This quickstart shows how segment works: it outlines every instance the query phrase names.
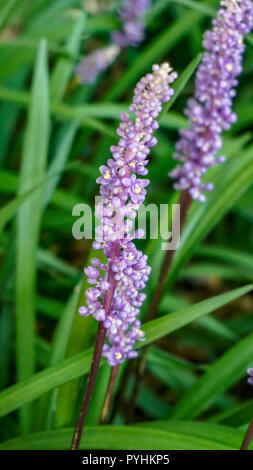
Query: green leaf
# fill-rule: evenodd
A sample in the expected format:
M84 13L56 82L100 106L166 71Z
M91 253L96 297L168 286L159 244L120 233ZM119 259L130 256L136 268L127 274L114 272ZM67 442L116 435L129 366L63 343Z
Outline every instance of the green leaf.
M189 279L191 282L195 279L202 280L206 279L215 278L219 278L227 280L234 280L241 281L245 282L253 280L253 273L247 273L242 271L239 266L227 266L222 264L201 262L199 263L195 263L185 267L182 269L178 277L180 279Z
M43 190L40 188L20 207L17 219L17 267L16 290L16 306L17 340L16 348L17 360L17 378L20 382L33 374L35 367L35 300L37 252L42 205ZM28 120L25 134L19 183L19 192L21 199L45 174L49 134L49 101L47 67L47 46L45 40L41 40L39 49L34 74ZM29 428L29 408L24 408L20 414L22 429L27 432Z
M1 104L0 109L0 119L1 123L0 136L0 160L1 166L7 158L7 152L9 154L9 147L12 141L13 132L15 131L15 127L20 111L18 107L13 103L6 102ZM22 88L27 79L29 72L27 68L20 69L14 77L11 78L8 82L8 86L12 88L17 89Z
M45 189L44 202L44 207L46 207L49 202L54 194L54 199L55 201L55 196L54 192L60 179L60 175L63 169L66 164L68 158L80 124L77 120L73 120L64 124L63 124L58 132L56 139L57 143L54 157L51 162L48 171L49 180ZM84 89L80 89L71 102L82 101L85 95ZM49 177L54 174L57 175L53 178Z
M28 190L22 193L21 195L14 198L5 204L0 210L0 233L5 228L6 224L10 221L17 211L18 208L23 205L24 202L40 190L41 190L43 185L48 184L51 178L56 179L59 175L59 173L49 173L45 176L37 183ZM64 192L58 191L53 198L55 204L66 209L72 209L74 204L79 203L79 200L72 196L72 197ZM9 177L8 181L14 186L16 185L16 177L10 173L6 172L0 172L0 177ZM62 171L70 169L73 165L67 165ZM10 192L12 192L12 188L10 188Z
M143 329L146 334L146 340L141 344L148 344L156 340L161 337L166 335L188 324L203 315L213 312L224 305L252 290L252 285L249 285L203 301L174 313L160 317L144 325Z
M48 365L48 367L52 367L64 360L70 333L76 311L76 305L80 295L81 283L75 287L75 288L64 310L56 328L53 340L51 346L50 355ZM38 427L42 426L44 422L44 429L50 429L53 421L53 416L57 401L58 389L54 389L50 394L43 396L41 401L38 405L39 413L40 417Z
M253 399L252 399L231 408L209 418L208 421L215 423L221 423L229 426L238 427L249 423L253 414Z
M65 360L56 366L47 369L34 375L33 377L20 383L12 386L0 393L0 417L18 408L25 403L33 400L51 389L87 373L89 370L92 354L91 348L85 351L69 358ZM183 309L179 311L154 320L146 324L143 329L146 333L146 341L137 343L137 348L141 348L144 345L152 342L178 329L202 315L207 314L250 291L253 287L249 285L201 302L187 309ZM101 365L106 362L102 359Z
M171 1L182 5L190 8L194 10L205 13L207 15L212 17L215 16L215 10L211 7L207 5L202 2L191 0L171 0Z
M204 245L206 246L199 247L197 251L198 255L217 260L217 259L232 265L241 273L247 276L252 278L253 274L253 257L248 253L241 251L225 247L219 246L212 246Z
M76 121L82 125L86 128L90 128L97 131L101 132L103 134L117 139L117 136L114 130L109 126L100 121L93 116L98 114L100 105L93 105L73 106L67 105L63 103L59 103L51 102L50 107L51 112L58 120L63 121L67 121L72 119ZM21 106L27 107L29 102L29 94L25 93L26 92L15 91L0 87L0 98L5 101L9 102L13 102Z
M172 355L162 350L155 347L151 347L148 351L147 358L147 362L148 368L155 376L169 387L173 387L173 390L184 390L195 382L196 378L194 371L194 365Z
M151 387L144 384L140 384L140 385L136 399L136 403L137 407L147 415L153 419L158 419L160 420L169 415L171 407L161 396L160 393L155 392ZM120 423L115 423L118 424Z
M173 419L191 419L196 417L208 407L218 395L229 388L246 374L246 369L252 363L253 349L253 332L250 335L243 339L230 349L219 359L215 363L209 367L207 371L194 385L190 390L185 393L172 414Z
M176 81L174 87L173 86L174 92L174 94L171 99L163 108L162 112L161 112L159 120L163 117L172 106L185 87L189 80L192 76L199 64L202 58L202 54L200 53L199 53L184 70L183 72Z
M172 420L168 421L160 421L152 422L152 428L191 436L192 437L201 438L208 441L208 440L231 447L237 449L240 447L243 437L243 431L238 430L231 427L214 424L207 423L203 422L177 421ZM141 423L134 426L138 427L137 426L150 428L150 423Z
M16 213L18 209L23 203L26 199L27 199L38 189L39 185L35 185L33 188L27 191L21 195L14 198L3 206L0 210L0 233L4 229L6 225L12 218Z
M41 268L45 270L54 270L58 271L63 274L70 277L74 280L77 281L79 277L80 273L79 270L74 267L52 253L52 252L41 249L39 249L37 253L38 261Z
M206 439L201 436L193 436L179 432L167 431L163 429L157 429L152 427L119 426L102 426L98 427L89 427L85 429L82 437L80 449L134 449L151 450L155 449L164 450L238 450L238 444L243 437L243 433L238 433L233 430L227 430L227 436L232 439L232 443L228 440L224 441L225 431L221 432L221 442L218 438ZM73 431L72 429L62 429L62 430L33 434L14 439L0 444L0 450L23 450L27 449L32 450L48 450L69 449Z
M62 101L67 85L72 73L75 63L68 58L62 58L58 60L52 73L50 86L51 92L51 96L53 101L58 102ZM86 16L81 10L78 15L71 34L65 48L66 53L73 56L77 55L79 51L81 41L85 23Z
M78 123L74 121L62 126L61 133L62 137L53 160L52 161L48 170L48 176L56 175L56 176L49 178L46 185L44 196L44 207L46 207L50 200L60 178L60 174L62 171L65 165L69 155L69 153L78 129Z

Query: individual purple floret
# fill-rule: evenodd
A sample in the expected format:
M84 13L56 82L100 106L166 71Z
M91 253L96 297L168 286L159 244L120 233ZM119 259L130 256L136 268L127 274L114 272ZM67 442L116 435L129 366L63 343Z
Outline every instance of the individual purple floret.
M86 316L92 314L97 321L102 321L107 332L108 344L104 345L103 354L107 359L109 364L113 366L121 362L126 358L135 358L137 354L133 349L136 340L143 340L144 334L140 328L140 322L137 318L141 306L145 298L145 294L141 292L144 288L149 276L150 268L147 264L147 256L135 247L133 240L143 237L143 231L139 230L132 233L136 213L145 198L146 190L149 180L137 176L147 176L147 166L150 148L156 144L156 139L151 135L158 127L157 118L162 108L162 102L168 102L174 91L168 86L176 79L177 75L166 62L161 66L153 65L153 72L142 78L135 88L133 102L129 109L136 117L133 123L127 113L120 114L121 122L117 131L120 138L117 145L111 147L112 158L108 160L107 165L100 166L100 177L96 180L100 185L100 191L101 201L96 206L96 217L101 221L96 230L96 240L92 246L96 249L102 249L107 260L106 264L101 263L97 258L93 258L89 267L84 270L91 285L86 291L86 299L87 307L80 307L79 314Z
M125 0L119 14L119 17L122 23L122 31L115 31L112 35L112 41L117 44L122 48L129 46L135 46L139 44L144 38L144 32L145 26L143 22L142 18L148 10L150 6L151 0Z
M247 371L248 375L249 375L248 382L250 385L253 385L253 368L249 368Z
M119 53L120 49L117 45L114 44L107 47L95 50L95 51L88 55L77 65L76 70L76 75L80 82L90 85L94 83L98 75L108 67L115 59Z
M183 165L178 165L169 175L178 181L174 185L175 189L188 191L192 199L204 201L205 197L202 192L212 190L213 186L211 183L204 184L201 180L203 174L211 167L226 160L223 156L215 158L215 155L222 145L221 134L223 130L228 130L236 120L236 116L232 111L232 100L236 94L235 88L238 83L236 78L242 71L241 61L244 50L243 38L245 34L249 33L253 26L253 3L249 0L223 0L216 19L212 22L213 28L205 33L203 44L205 50L202 61L197 73L194 97L189 100L185 113L190 122L190 128L181 130L180 139L176 145L175 159L181 161Z

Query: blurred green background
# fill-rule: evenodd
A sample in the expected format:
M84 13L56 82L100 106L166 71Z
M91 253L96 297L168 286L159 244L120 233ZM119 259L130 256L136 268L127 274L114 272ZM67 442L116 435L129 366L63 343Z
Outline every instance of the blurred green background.
M75 77L75 67L84 55L110 42L110 34L118 25L117 12L120 2L96 2L72 0L0 0L0 218L1 236L0 294L2 306L0 316L0 428L1 448L68 448L81 394L85 381L83 375L88 372L96 326L95 320L77 316L78 306L83 304L85 284L83 269L92 253L90 240L75 240L72 235L72 209L75 204L86 203L93 207L99 166L110 156L109 147L117 141L116 129L120 112L128 108L136 82L157 62L169 61L182 78L175 85L176 99L160 120L157 146L152 149L149 170L150 185L146 202L161 204L177 202L168 173L175 164L172 155L179 129L188 125L183 113L187 98L193 93L195 70L201 58L203 32L208 27L218 5L218 1L154 0L146 18L146 39L139 47L125 49L110 68L90 87L80 84ZM155 328L146 327L148 341L158 340L149 348L146 372L140 384L136 404L131 403L134 365L122 365L109 426L101 430L98 423L110 369L105 363L101 368L87 423L91 427L82 445L88 448L149 448L238 448L244 429L253 413L252 391L246 382L246 368L253 363L253 299L249 285L253 280L253 150L252 133L253 111L253 35L246 37L244 67L234 105L239 120L225 136L221 154L226 154L227 162L210 171L207 178L216 184L205 204L193 203L179 249L176 254L159 307L159 321ZM161 259L160 240L148 240L137 242L146 254L153 269L147 290L149 298L157 278ZM148 299L141 312L144 321ZM174 321L171 312L179 312Z

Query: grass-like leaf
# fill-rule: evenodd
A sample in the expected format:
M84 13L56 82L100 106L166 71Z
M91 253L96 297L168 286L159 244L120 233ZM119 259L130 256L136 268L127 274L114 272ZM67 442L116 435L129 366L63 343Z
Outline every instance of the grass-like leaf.
M252 363L253 349L253 332L250 335L243 339L224 354L220 359L210 366L208 370L182 398L172 413L173 418L178 419L192 419L199 415L210 404L219 393L230 388L236 381L246 375L246 369Z
M20 207L17 220L17 263L16 296L17 346L16 352L17 358L17 378L20 382L33 374L35 366L35 326L34 322L37 251L42 205L43 192L40 188ZM33 81L31 99L24 143L20 178L19 183L19 193L21 198L24 193L30 190L32 186L42 179L45 173L49 132L49 118L47 62L47 48L45 40L40 43ZM29 409L27 408L21 411L21 422L23 431L27 431L29 427Z
M53 101L58 102L62 101L65 91L74 68L75 62L67 58L60 58L56 64L53 72L51 76L50 88L51 96ZM81 11L80 11L74 24L73 31L69 38L65 48L65 52L70 56L75 56L78 54L83 33L86 19L86 15Z
M206 426L204 436L201 436L199 432L192 436L189 431L193 430L193 426L185 424L188 432L184 433L183 430L176 432L173 430L150 426L110 426L88 427L83 434L80 447L82 449L132 449L189 450L237 450L243 437L243 433L229 428L221 427L220 431L217 425L213 427L217 432L216 436L210 437L210 430ZM73 429L61 429L63 430L40 433L26 436L2 443L0 449L8 450L15 449L19 450L62 449L69 449Z
M185 69L181 75L180 75L175 84L173 87L174 91L174 94L169 102L164 106L162 111L160 115L160 119L163 119L162 118L173 105L176 100L181 93L192 76L200 63L202 56L200 52L191 62Z
M18 408L25 403L31 401L46 392L58 386L82 375L88 372L90 366L92 351L89 349L60 363L59 365L49 368L35 375L31 378L13 386L0 393L0 417ZM137 347L141 348L144 344L148 344L189 323L202 315L206 315L223 306L248 292L253 288L249 285L201 302L184 310L183 309L177 312L164 316L146 324L143 329L146 333L146 337L145 342L138 343ZM101 360L101 365L105 362Z

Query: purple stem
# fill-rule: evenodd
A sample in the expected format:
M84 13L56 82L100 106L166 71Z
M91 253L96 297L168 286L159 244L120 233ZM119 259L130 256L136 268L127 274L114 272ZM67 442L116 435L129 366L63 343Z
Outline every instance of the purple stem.
M93 355L91 366L86 385L82 401L80 407L72 439L71 450L78 450L80 445L83 429L92 396L99 367L104 344L106 335L106 330L104 326L103 327L103 322L99 322L96 339ZM117 282L114 277L114 274L110 266L109 268L108 277L108 281L110 284L110 288L106 291L104 301L104 305L105 313L107 316L110 310L116 287ZM117 256L120 249L118 243L115 243L112 248L113 254L115 256Z
M253 437L253 416L252 418L249 425L243 440L242 445L241 444L240 450L248 450L250 443Z

